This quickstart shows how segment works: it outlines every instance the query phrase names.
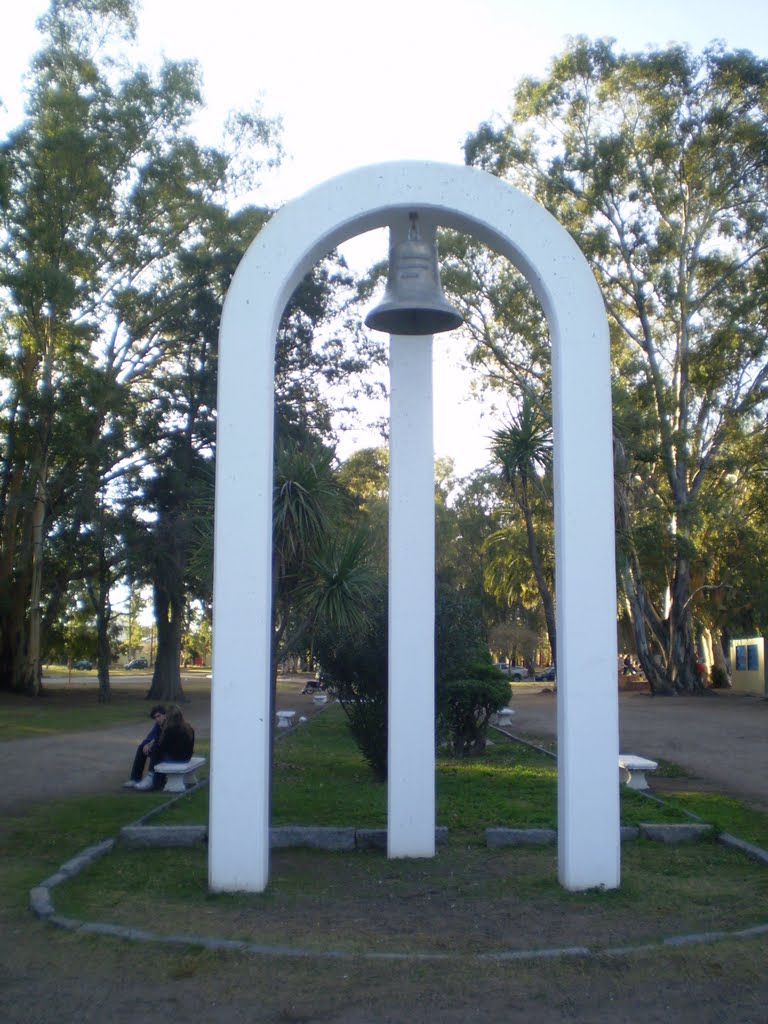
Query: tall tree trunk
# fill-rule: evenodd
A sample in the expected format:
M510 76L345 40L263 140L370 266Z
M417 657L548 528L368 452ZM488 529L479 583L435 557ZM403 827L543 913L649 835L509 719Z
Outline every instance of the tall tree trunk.
M41 411L30 424L33 439L28 448L22 444L16 454L16 463L11 469L5 497L24 510L20 517L6 505L7 521L3 526L0 566L0 588L2 592L3 616L10 624L10 631L4 623L0 640L0 686L36 696L42 692L41 650L42 646L42 593L49 462L49 448L53 422L52 387L55 344L55 319L51 308L46 325L46 335L41 346L40 377L38 396ZM29 393L37 388L29 377L23 390ZM28 367L34 367L35 359L27 360Z
M8 593L4 596L2 612L2 650L0 650L0 688L14 692L23 692L25 687L25 678L28 620L26 613L26 589L19 585L10 587Z
M99 702L109 702L111 698L110 674L109 670L110 662L110 653L108 629L111 616L111 608L107 597L106 607L100 607L97 617L97 664L99 688Z
M727 658L727 653L729 645L727 637L722 634L713 637L712 644L712 651L714 667L721 670L721 679L724 680L723 686L727 688L732 687L732 681Z
M616 468L614 496L618 544L617 548L618 562L627 602L637 655L639 661L653 695L668 696L676 692L671 676L670 669L667 620L661 618L648 596L641 565L634 539L631 508L632 494L630 487L626 485L627 464L622 445L614 439L614 451Z
M29 594L29 626L27 636L27 644L21 668L21 690L36 697L42 690L41 648L42 592L45 515L46 510L45 491L45 464L43 464L38 477L31 524L32 544L31 582Z
M99 702L109 702L111 699L109 626L111 618L111 605L109 597L109 573L102 558L100 563L101 567L99 583L99 599L97 607L97 664L99 687Z
M697 693L704 689L703 681L696 670L697 657L690 604L691 589L689 563L686 557L678 555L675 575L671 589L671 599L669 617L669 649L668 662L672 670L673 681L675 690L680 693Z
M186 698L182 690L180 671L180 656L184 606L183 599L172 599L167 587L154 583L154 604L157 633L157 649L151 686L147 694L148 699L177 703L184 702Z
M41 608L42 538L45 515L45 502L41 499L37 488L32 492L15 484L11 487L12 507L8 508L2 522L0 569L0 689L16 692L39 693L39 671L35 682L35 674L30 665L30 632L33 627L31 612L34 605L38 613L34 624L39 636ZM36 566L37 572L37 597L33 595ZM15 467L12 474L16 477L21 477L21 468Z
M17 691L22 688L22 675L20 669L21 656L26 646L26 621L27 595L25 584L28 573L29 550L23 542L25 528L22 510L29 507L29 493L25 494L27 461L19 439L18 420L20 404L17 399L16 407L11 411L9 426L5 441L2 501L0 508L0 690Z
M648 638L648 617L646 609L646 596L642 587L637 585L628 560L625 560L622 567L622 575L630 613L630 617L638 659L648 682L652 694L665 696L673 694L674 690L666 673L664 661L658 650L652 652Z
M527 483L524 475L521 481L519 502L524 514L528 550L532 568L542 602L545 618L545 622L554 665L557 666L557 648L556 644L557 636L555 607L553 596L544 571L529 504Z

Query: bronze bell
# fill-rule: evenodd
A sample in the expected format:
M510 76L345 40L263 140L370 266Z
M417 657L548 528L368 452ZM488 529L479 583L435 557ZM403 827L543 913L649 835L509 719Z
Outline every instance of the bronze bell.
M446 299L440 282L436 241L431 243L420 240L416 213L411 213L409 233L405 241L390 245L388 280L382 301L367 314L364 322L369 328L395 335L430 335L455 329L463 323L463 317Z

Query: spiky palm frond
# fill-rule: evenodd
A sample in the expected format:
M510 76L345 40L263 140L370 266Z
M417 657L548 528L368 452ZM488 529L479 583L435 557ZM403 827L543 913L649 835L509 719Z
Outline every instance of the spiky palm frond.
M367 533L358 532L332 536L309 563L309 573L296 591L301 604L317 623L343 631L362 629L367 623L367 613L374 590L375 578L368 561L369 543Z
M528 394L524 394L518 413L513 415L508 423L493 433L491 440L491 450L501 469L506 481L513 485L519 481L527 485L534 482L547 473L551 466L553 449L552 438L552 427L546 410Z
M328 533L333 516L339 502L339 488L334 478L329 460L318 460L316 452L307 452L293 445L286 445L277 451L273 491L273 531L275 549L283 566L303 561L304 557L322 543L324 536Z

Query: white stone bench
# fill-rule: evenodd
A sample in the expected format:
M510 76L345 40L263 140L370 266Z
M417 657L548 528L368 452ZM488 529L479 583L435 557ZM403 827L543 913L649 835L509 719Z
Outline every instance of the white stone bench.
M155 771L166 775L166 781L163 791L175 793L184 792L187 785L197 785L197 770L205 763L206 757L196 756L185 762L161 762L155 765Z
M506 727L510 725L512 717L515 712L512 708L504 707L496 713L495 724L499 727Z
M638 790L648 790L649 788L645 773L655 771L658 767L657 762L632 754L619 754L618 763L622 780L628 787Z
M293 720L296 714L295 710L284 710L276 712L277 722L278 728L290 728L293 723Z

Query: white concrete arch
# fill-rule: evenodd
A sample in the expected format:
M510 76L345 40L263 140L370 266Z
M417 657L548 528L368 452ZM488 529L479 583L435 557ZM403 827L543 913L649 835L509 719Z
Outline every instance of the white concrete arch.
M252 242L234 277L225 302L220 335L216 502L209 882L214 891L263 890L267 884L269 859L271 518L275 340L281 314L295 286L319 259L341 242L376 227L406 223L403 214L416 209L426 229L438 224L469 233L512 261L528 279L547 317L552 341L558 649L559 821L559 875L566 888L613 887L619 884L618 725L611 407L608 330L600 292L583 255L566 231L539 205L499 179L472 168L421 162L396 162L357 169L322 184L280 209Z

